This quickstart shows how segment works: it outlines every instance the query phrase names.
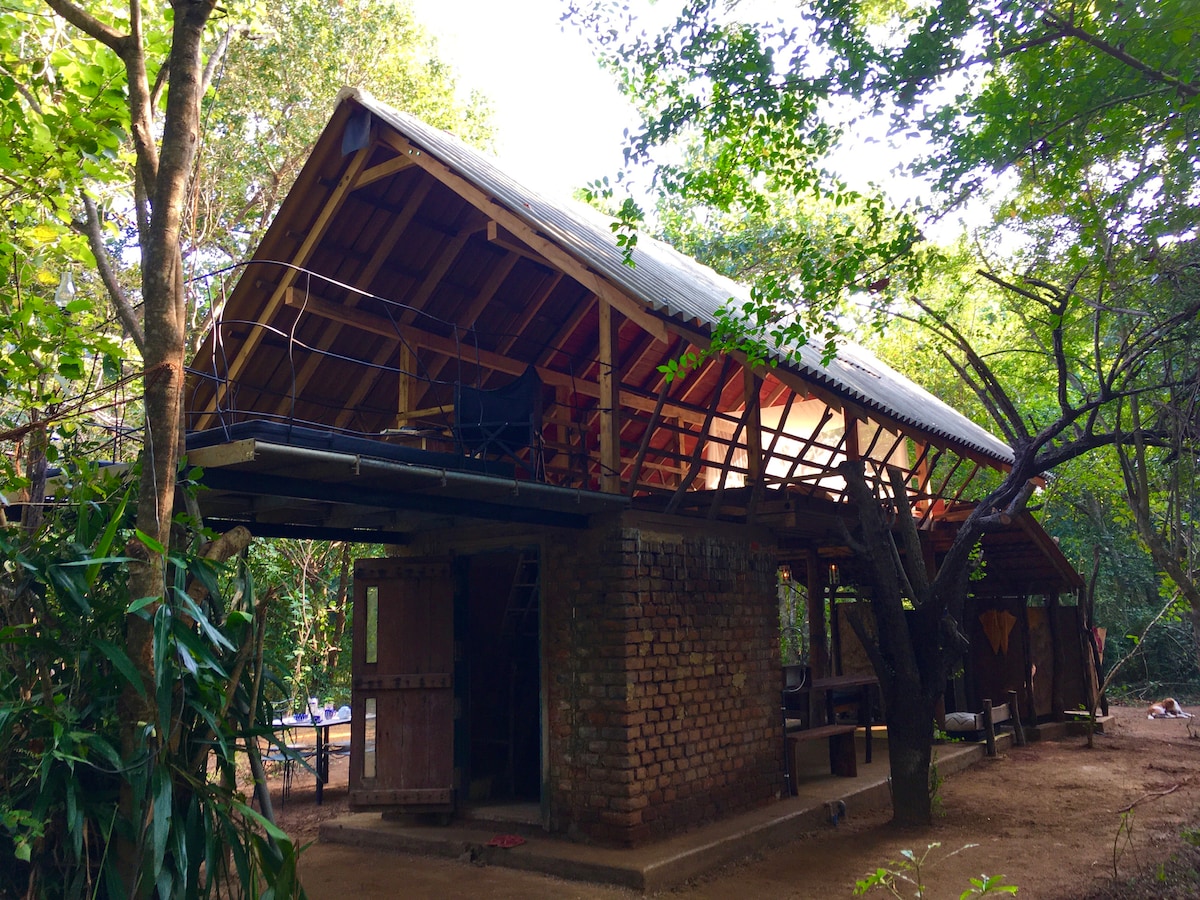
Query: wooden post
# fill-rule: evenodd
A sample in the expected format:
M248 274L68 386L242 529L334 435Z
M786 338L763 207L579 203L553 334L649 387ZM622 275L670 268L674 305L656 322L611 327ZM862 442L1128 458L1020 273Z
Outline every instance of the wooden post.
M810 642L810 663L814 679L830 675L825 621L826 581L824 568L815 551L810 550L807 555L808 610Z
M1035 671L1032 656L1032 638L1028 610L1028 595L1020 598L1019 621L1021 631L1023 656L1022 655L1023 670L1025 683L1024 687L1028 705L1027 708L1032 724L1036 724L1038 719L1034 686Z
M1057 723L1066 720L1063 684L1065 672L1065 656L1059 620L1060 605L1058 592L1053 592L1045 595L1047 622L1051 644L1051 659L1052 663L1051 684L1052 719Z
M983 720L986 743L986 748L987 756L992 757L996 756L996 742L995 727L993 717L993 705L991 699L983 699Z
M857 417L843 407L843 418L845 437L845 453L848 460L860 460L860 447Z
M761 405L759 401L760 381L748 365L743 368L744 384L744 400L748 414L746 424L746 437L747 467L746 486L751 488L752 497L757 498L762 492L763 461Z
M414 355L410 346L407 342L400 343L398 366L399 370L397 406L398 412L398 426L402 427L407 424L407 414L413 410L413 393L414 381L413 374L415 370Z
M621 473L620 448L620 400L619 343L618 339L619 319L610 303L601 298L598 304L599 310L600 460L600 486L602 492L614 494L620 493Z
M1026 746L1026 741L1019 709L1018 693L1014 690L1008 692L1008 702L1014 728L1014 738L1017 746Z

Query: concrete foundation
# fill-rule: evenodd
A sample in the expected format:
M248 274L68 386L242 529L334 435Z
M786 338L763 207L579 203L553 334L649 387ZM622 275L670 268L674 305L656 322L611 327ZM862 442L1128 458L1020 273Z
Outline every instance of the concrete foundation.
M830 777L827 762L824 776L805 766L797 781L798 796L778 800L758 808L662 841L631 849L599 847L550 836L519 820L464 820L442 827L401 820L384 820L377 814L359 813L322 824L319 840L396 851L440 856L550 874L561 878L613 884L646 892L663 890L731 861L796 839L805 833L836 826L830 816L844 807L844 818L889 805L890 795L887 743L876 730L872 763L867 764L860 734L857 778ZM940 777L957 774L985 757L983 744L951 743L934 747ZM526 843L507 849L487 846L496 835L516 833L524 837ZM998 746L1007 748L1011 734L998 735Z

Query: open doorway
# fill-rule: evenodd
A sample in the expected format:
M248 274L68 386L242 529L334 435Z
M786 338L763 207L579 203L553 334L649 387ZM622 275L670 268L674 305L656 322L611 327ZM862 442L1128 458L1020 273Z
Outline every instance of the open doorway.
M539 554L536 547L473 554L464 561L465 616L461 617L458 638L464 651L465 691L462 697L465 731L464 785L467 802L472 805L540 802L542 775L541 745L540 586Z

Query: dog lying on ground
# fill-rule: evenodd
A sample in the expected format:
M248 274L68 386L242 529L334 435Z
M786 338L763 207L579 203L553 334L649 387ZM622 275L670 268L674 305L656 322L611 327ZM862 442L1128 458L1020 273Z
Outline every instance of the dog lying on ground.
M1193 718L1192 714L1185 712L1179 703L1173 698L1166 698L1166 699L1150 705L1148 709L1148 718L1152 719L1157 718Z

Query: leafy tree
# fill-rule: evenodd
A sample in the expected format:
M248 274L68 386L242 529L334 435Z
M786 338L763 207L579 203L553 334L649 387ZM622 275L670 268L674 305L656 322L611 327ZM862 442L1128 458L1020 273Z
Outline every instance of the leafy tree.
M265 671L258 652L266 607L246 578L221 579L219 567L192 549L172 554L168 602L131 599L121 546L133 536L133 483L87 464L85 451L76 461L71 487L32 536L26 528L0 528L0 549L7 564L0 578L0 655L4 659L0 712L0 776L5 786L0 802L0 895L39 897L122 896L153 891L162 896L238 896L269 883L279 897L298 894L295 848L269 820L269 797L259 794L267 819L249 807L237 784L237 763L270 737L262 702ZM135 755L124 755L123 685L144 691L153 716L142 727L171 739L145 741ZM155 679L145 686L126 651L128 615L146 616L154 633ZM113 849L127 841L139 865L134 883ZM131 819L121 811L129 793L151 808ZM217 545L207 555L222 555Z
M738 347L756 361L765 360L770 344L798 346L820 335L827 355L832 357L842 306L853 293L871 290L881 299L911 283L920 275L921 256L912 251L922 238L913 218L889 205L880 190L855 191L827 167L827 158L837 145L842 128L822 113L835 88L829 77L806 74L798 29L782 24L756 27L722 14L714 1L694 0L685 4L674 26L655 36L637 35L620 44L625 12L600 2L573 10L576 23L593 37L603 62L617 74L621 89L643 113L644 129L631 137L626 156L632 163L656 158L654 184L666 198L667 227L681 234L679 213L700 222L771 221L771 259L760 249L753 304L720 312L715 345ZM615 231L635 265L636 232L645 213L631 197L620 206ZM593 195L610 195L614 188L603 181L592 186ZM788 52L796 64L784 74L779 67Z
M351 543L302 540L277 540L257 543L250 557L250 566L258 583L268 585L277 596L267 620L266 646L272 657L287 661L288 680L285 699L293 709L303 707L306 697L335 698L340 705L348 695L350 654L348 648L349 597L352 547ZM370 549L359 546L352 550L359 555L373 555Z
M947 203L955 204L986 187L985 176L1006 175L1015 186L1000 209L1007 223L1022 226L1023 255L979 270L1018 315L1026 350L1041 376L1031 391L1004 378L1007 361L980 354L949 308L919 294L889 311L920 321L947 347L944 357L1014 447L1014 465L965 520L936 573L925 569L902 484L892 484L891 500L875 495L857 463L843 468L861 520L851 543L864 562L879 642L857 629L872 659L886 699L896 822L927 823L932 812L927 787L933 705L966 644L959 629L973 549L984 531L1026 507L1037 478L1065 462L1141 435L1150 444L1164 439L1163 428L1129 419L1132 398L1167 399L1196 370L1191 342L1200 306L1190 292L1170 289L1189 274L1196 129L1196 10L1183 0L1137 5L1134 15L1114 2L1076 3L1047 0L954 0L926 5L826 0L798 7L791 23L748 25L709 0L691 0L670 29L621 41L602 8L581 16L632 95L644 99L644 125L630 140L630 156L643 158L686 133L705 148L703 169L660 158L657 183L668 193L737 213L755 206L772 189L841 196L821 167L838 134L829 114L856 97L926 135L933 148L917 168L933 175ZM718 338L721 347L760 348L764 339L788 344L828 317L848 290L863 285L797 256L793 270L802 287L767 285ZM882 506L895 506L896 535Z
M487 101L474 92L460 100L452 71L438 58L433 41L415 21L410 6L401 0L331 4L322 0L289 0L270 5L260 20L230 38L227 53L210 65L214 77L203 108L205 131L184 247L190 270L199 274L243 261L253 251L327 121L339 88L364 87L386 102L476 144L487 144L493 138ZM193 297L193 335L202 338L210 305L206 296Z
M1129 402L1129 426L1133 435L1133 443L1117 447L1129 507L1133 514L1137 530L1155 564L1185 602L1192 627L1192 662L1200 665L1200 545L1197 540L1197 496L1198 480L1194 415L1196 392L1200 384L1193 375L1157 402L1151 397L1152 411L1158 431L1163 434L1156 447L1142 434L1142 401L1135 396Z
M21 793L3 812L18 854L49 854L29 859L30 894L256 893L260 874L278 896L297 892L289 845L240 805L232 781L234 752L256 749L262 666L247 666L247 654L262 644L262 598L253 599L245 582L229 599L194 561L234 556L249 539L243 529L200 544L187 536L196 519L175 515L182 378L190 316L185 288L189 255L205 267L247 245L281 196L343 77L355 82L372 72L388 77L380 93L411 107L483 138L486 112L477 99L453 103L453 82L401 4L320 4L295 0L265 11L252 3L221 10L209 0L176 0L170 4L15 0L0 9L0 171L11 230L0 243L0 323L6 327L4 437L26 440L25 451L5 457L6 473L30 483L20 532L5 533L4 650L9 660L30 653L21 671L62 676L67 687L11 681L13 696L37 701L8 709L4 769ZM71 525L56 517L39 522L42 475L60 443L80 430L84 413L100 417L135 376L141 380L143 450L137 489L105 521L97 507L70 542ZM77 741L90 728L113 747L121 764L104 773L107 795L80 819L76 791L96 767L57 747L38 762L20 757L22 728L51 708ZM59 777L64 793L31 800L29 774ZM243 178L220 188L201 165L205 158ZM94 627L110 665L83 673L96 648L84 638ZM103 840L63 843L61 836L80 823ZM250 141L258 154L242 168L231 163ZM39 669L31 660L52 645L64 649ZM142 358L141 370L122 368L131 346ZM73 565L88 573L86 584L61 575ZM243 244L214 241L214 233L243 235ZM222 781L208 784L210 753ZM116 313L104 314L103 294Z

